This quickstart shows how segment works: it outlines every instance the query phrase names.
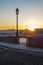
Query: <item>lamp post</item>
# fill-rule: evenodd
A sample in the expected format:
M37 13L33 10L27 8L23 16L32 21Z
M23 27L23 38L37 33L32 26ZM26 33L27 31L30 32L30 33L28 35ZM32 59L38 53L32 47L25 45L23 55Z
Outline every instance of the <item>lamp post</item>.
M17 17L16 21L17 29L16 33L16 37L18 37L18 19L19 9L17 7L16 12L16 19Z

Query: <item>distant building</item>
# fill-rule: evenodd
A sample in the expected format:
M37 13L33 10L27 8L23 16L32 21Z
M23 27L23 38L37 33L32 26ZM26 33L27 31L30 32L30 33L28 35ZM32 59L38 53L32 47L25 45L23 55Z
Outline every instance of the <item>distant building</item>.
M40 29L39 27L39 29L35 29L36 33L39 34L43 34L43 28Z

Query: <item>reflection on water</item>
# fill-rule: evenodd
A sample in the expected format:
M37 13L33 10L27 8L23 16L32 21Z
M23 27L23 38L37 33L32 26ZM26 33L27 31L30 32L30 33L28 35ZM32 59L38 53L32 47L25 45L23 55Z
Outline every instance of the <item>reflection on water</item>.
M26 43L27 42L27 38L19 38L19 42L22 43Z

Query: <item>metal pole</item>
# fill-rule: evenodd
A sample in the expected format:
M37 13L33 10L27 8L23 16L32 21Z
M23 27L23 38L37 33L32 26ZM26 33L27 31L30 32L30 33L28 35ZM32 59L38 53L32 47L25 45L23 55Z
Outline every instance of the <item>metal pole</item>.
M17 26L17 30L16 37L18 37L18 13L17 15L17 22L16 20Z

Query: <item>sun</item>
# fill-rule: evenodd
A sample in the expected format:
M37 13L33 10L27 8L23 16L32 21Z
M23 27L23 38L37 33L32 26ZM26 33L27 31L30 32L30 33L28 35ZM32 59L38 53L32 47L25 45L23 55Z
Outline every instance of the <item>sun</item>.
M31 26L30 28L29 26L29 30L34 31L36 27L35 26Z
M33 31L37 28L39 27L38 24L38 20L33 20L35 19L31 20L30 21L27 25L29 30L32 31Z

